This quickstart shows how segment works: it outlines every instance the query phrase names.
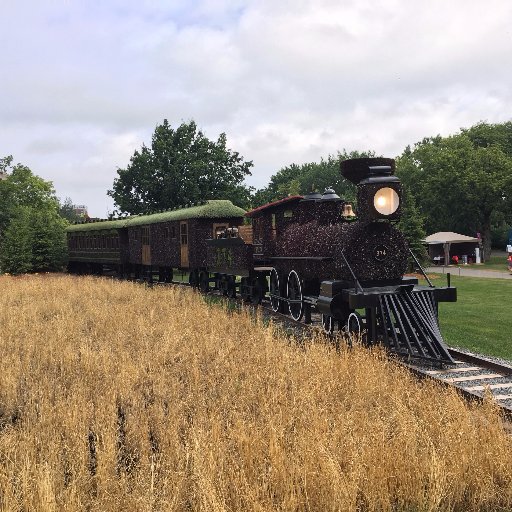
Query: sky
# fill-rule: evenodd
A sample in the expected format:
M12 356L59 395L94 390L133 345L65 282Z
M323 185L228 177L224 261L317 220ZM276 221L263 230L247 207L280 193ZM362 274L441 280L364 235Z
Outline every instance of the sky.
M259 188L266 186L271 175L291 163L317 162L338 151L373 150L385 157L397 157L406 147L428 136L453 134L480 121L498 123L512 120L512 3L508 0L372 0L151 0L0 0L0 157L11 155L39 176L53 182L58 197L87 205L91 216L106 217L115 207L106 192L111 188L118 168L126 167L135 150L150 144L155 127L167 118L174 128L193 119L206 136L215 141L220 133L227 133L227 146L255 164L246 184Z

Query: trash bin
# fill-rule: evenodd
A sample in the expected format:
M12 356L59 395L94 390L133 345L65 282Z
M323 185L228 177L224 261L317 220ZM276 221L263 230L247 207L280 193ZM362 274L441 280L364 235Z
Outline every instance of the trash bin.
M462 261L464 265L467 265L468 263L468 255L462 255Z

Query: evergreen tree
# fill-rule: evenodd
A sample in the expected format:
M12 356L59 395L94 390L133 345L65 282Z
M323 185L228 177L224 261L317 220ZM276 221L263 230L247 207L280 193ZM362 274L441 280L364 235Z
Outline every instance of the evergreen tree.
M10 222L4 232L0 254L0 271L15 274L19 274L29 272L33 269L32 260L33 259L32 246L31 208L27 206L19 206L14 209Z
M63 268L66 262L67 247L65 230L67 223L59 214L55 209L32 209L31 215L32 231L31 229L32 259L32 269L39 271L46 271L59 270Z
M407 240L409 247L421 264L428 262L428 254L425 246L423 242L426 236L424 225L425 219L420 213L415 201L414 196L410 191L408 187L404 184L402 198L402 215L398 225L399 229L403 232Z

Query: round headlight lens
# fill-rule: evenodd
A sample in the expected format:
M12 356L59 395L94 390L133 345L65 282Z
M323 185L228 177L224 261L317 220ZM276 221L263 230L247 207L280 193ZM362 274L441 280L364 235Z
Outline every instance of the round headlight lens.
M398 208L399 204L399 197L396 191L389 187L385 187L380 189L375 193L374 198L374 206L376 211L382 215L388 216L394 214Z

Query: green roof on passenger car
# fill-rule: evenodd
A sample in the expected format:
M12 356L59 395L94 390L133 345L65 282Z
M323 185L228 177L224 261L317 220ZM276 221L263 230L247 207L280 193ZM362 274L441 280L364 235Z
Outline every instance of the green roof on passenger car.
M73 225L67 228L67 232L88 231L94 231L118 229L129 227L140 226L158 223L182 220L204 218L224 218L243 217L246 211L241 208L236 206L229 200L209 200L204 204L176 210L168 211L147 215L134 216L124 219L86 223Z
M68 226L66 230L68 232L97 231L110 230L120 229L126 227L127 219L122 219L118 220L90 222L82 223Z

